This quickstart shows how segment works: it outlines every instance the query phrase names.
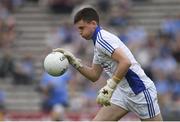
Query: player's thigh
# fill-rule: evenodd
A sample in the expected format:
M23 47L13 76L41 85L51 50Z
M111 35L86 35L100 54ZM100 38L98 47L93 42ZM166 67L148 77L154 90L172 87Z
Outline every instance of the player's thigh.
M155 117L146 119L141 119L141 121L163 121L161 114L156 115Z
M116 121L118 120L128 113L128 111L122 108L121 107L111 103L111 106L103 107L101 108L93 120L94 121Z

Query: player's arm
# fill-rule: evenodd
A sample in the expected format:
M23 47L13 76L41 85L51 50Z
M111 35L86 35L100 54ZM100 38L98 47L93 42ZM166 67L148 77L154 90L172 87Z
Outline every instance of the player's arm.
M94 82L98 80L101 74L103 69L102 68L99 64L92 64L92 67L89 67L84 65L81 67L77 69L80 73L90 80Z
M121 48L116 48L118 49L115 49L114 53L112 55L112 59L113 59L118 62L118 65L116 70L112 78L117 84L119 83L122 78L123 80L123 78L127 72L129 68L131 65L131 63L129 59L126 55L122 50Z
M99 104L107 106L110 105L110 99L113 93L116 88L117 84L121 81L127 72L130 66L131 66L131 62L130 61L126 55L122 50L121 48L116 48L113 54L111 55L112 59L113 59L118 62L118 65L116 70L111 78L107 80L107 84L99 91L99 95L98 95L96 100Z
M131 66L131 62L130 61L123 51L122 50L121 48L117 48L112 55L112 59L118 62L118 65L116 70L114 74L111 79L116 83L112 83L112 85L115 84L117 85L123 78L127 72L130 66ZM93 66L91 67L83 66L77 69L79 72L92 81L97 81L99 78L101 74L103 69L102 68L101 66L97 64L93 64Z
M80 59L76 58L72 53L61 48L56 48L58 49L54 49L53 51L58 52L60 52L64 54L67 58L70 64L76 69L83 75L90 80L94 82L98 80L102 72L102 67L99 65L98 64L94 64L90 67L83 65L80 61Z

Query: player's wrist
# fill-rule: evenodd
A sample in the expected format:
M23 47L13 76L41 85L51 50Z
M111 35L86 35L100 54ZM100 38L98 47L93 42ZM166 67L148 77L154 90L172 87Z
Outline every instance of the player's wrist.
M82 62L81 64L80 59L76 59L72 64L73 67L78 70L79 69L83 67Z
M77 63L79 64L75 64L74 67L78 70L84 66L79 62Z
M111 89L115 89L117 85L117 83L111 78L107 80L107 86L111 88Z
M112 79L116 82L122 81L121 80L121 79L114 75L113 77L112 75Z

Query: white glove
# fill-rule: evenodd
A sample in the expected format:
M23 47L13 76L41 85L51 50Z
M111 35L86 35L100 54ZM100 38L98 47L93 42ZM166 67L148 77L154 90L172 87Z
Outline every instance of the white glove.
M99 93L96 99L97 103L103 106L106 105L104 106L109 106L110 104L110 100L115 89L117 85L117 83L112 79L108 79L107 82L107 84L102 88L101 89L99 92Z
M77 69L83 66L80 61L80 59L76 58L72 53L61 48L60 48L53 49L53 52L60 52L64 54L64 57L65 55L71 65L75 68Z

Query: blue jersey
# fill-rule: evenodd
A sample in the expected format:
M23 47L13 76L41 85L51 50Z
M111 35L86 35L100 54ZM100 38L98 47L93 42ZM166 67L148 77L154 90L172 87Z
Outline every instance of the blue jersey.
M107 31L103 29L98 26L95 31L93 35L94 47L94 56L93 63L101 65L105 71L109 76L110 77L112 77L117 67L118 63L114 60L111 57L116 48L121 48L122 50L129 59L132 65L130 67L127 73L122 80L118 85L117 89L120 89L128 93L132 93L137 94L146 89L152 86L154 86L154 84L149 77L147 77L140 65L136 60L129 49L126 46L118 37Z
M71 78L71 74L67 72L61 76L55 77L48 74L49 73L44 73L44 75L43 75L40 83L41 87L45 87L45 88L49 86L49 85L53 87L52 88L49 92L49 96L48 101L49 104L54 105L59 103L65 105L68 103L68 83Z

